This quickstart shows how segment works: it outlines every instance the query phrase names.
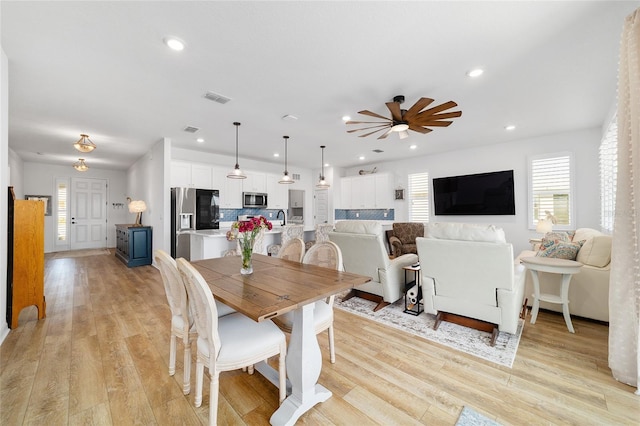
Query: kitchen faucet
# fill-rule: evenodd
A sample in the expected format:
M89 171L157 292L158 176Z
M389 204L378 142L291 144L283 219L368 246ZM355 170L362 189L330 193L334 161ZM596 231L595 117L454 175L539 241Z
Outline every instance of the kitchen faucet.
M281 222L281 226L285 226L286 222L286 212L282 209L277 212L276 218L277 220L280 216L280 213L282 213L283 217L283 221Z

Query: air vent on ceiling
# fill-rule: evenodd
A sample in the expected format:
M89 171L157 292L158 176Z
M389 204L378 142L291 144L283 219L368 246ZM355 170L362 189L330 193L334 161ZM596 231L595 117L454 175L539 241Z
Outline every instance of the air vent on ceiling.
M384 151L379 149L375 149L373 150L372 151L372 152L379 153L383 153Z
M300 179L300 174L292 173L292 179L295 180L299 181Z
M195 132L199 131L199 128L192 126L186 126L183 130L186 132L193 133L197 133Z
M231 98L229 98L220 94L218 94L214 92L209 91L205 93L204 97L208 99L216 102L221 104L225 104L231 100Z

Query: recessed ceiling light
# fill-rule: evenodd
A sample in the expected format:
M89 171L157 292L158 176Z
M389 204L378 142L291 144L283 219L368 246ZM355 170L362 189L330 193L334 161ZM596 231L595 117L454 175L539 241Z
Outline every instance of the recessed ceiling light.
M279 153L274 153L273 156L275 157L279 157Z
M484 73L483 69L477 68L467 72L467 74L468 76L473 78L478 77Z
M359 160L363 160L366 158L364 156L360 156L359 159Z
M328 167L331 165L329 163L325 163L324 166L324 167Z
M198 138L195 140L199 143L203 143L205 140L202 138Z
M411 149L413 150L417 148L417 145L411 145L410 148Z
M342 117L342 120L346 122L347 121L351 120L351 117L347 115L346 115Z
M181 40L177 38L173 37L166 37L162 40L167 46L173 50L180 51L181 51L185 48L185 43Z
M507 125L503 128L507 131L511 131L515 129L517 127L514 125Z

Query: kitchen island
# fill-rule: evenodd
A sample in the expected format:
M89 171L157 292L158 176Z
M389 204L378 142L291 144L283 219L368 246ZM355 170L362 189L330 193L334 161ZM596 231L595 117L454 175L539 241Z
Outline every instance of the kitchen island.
M222 257L227 250L236 248L237 241L227 241L226 234L229 228L224 228L217 230L201 230L191 231L190 246L191 261ZM263 250L258 253L266 254L268 245L279 244L281 240L281 236L282 232L281 227L273 227L273 229L265 232Z

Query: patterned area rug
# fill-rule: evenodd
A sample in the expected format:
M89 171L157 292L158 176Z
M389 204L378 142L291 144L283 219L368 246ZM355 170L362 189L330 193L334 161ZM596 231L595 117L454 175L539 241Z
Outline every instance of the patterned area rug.
M462 411L456 423L456 426L500 426L500 424L489 418L466 406L464 406Z
M376 312L372 312L376 303L357 297L344 301L338 295L335 300L335 307L407 332L449 347L510 368L513 364L520 340L524 321L520 319L517 334L500 332L493 347L489 346L491 334L448 322L442 322L437 331L432 330L435 323L435 316L424 312L416 316L404 313L404 298Z
M91 249L81 250L67 251L51 253L50 255L50 259L73 258L90 256L101 255L108 255L112 253L108 249L104 248L105 249Z

